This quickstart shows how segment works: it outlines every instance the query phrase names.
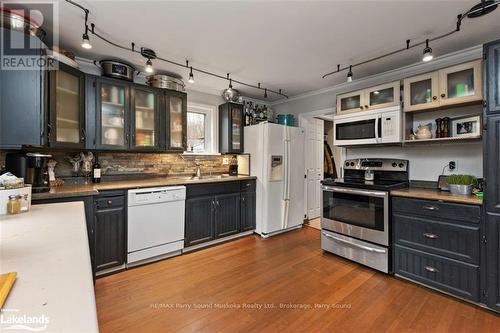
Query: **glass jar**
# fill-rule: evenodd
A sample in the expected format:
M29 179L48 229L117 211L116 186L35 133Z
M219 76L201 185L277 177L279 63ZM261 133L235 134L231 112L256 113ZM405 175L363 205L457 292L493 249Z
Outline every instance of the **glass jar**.
M20 202L17 196L15 195L10 195L9 198L9 200L7 204L7 214L12 215L20 213Z
M29 210L29 205L28 194L23 194L25 195L19 195L17 196L20 202L20 211L21 213L28 212Z

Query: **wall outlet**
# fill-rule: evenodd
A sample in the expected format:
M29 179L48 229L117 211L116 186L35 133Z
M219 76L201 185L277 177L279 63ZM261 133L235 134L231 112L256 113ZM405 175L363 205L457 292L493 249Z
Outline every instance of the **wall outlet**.
M229 165L229 158L228 157L224 157L222 162L224 162L221 164L225 165Z
M451 171L456 169L457 167L457 161L450 161L448 165L449 170Z

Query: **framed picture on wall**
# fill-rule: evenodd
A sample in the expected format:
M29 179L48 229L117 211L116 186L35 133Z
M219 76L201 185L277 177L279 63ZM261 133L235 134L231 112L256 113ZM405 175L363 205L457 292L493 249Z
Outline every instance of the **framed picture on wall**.
M451 137L459 137L463 138L468 137L481 137L482 128L481 115L475 116L470 116L452 119L451 124Z

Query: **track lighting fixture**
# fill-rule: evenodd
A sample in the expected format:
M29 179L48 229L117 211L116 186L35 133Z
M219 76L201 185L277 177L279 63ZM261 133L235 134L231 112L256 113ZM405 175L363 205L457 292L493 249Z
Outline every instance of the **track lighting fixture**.
M352 65L349 66L349 71L347 75L347 82L352 82L353 78L352 67Z
M433 59L432 48L429 47L429 39L426 39L426 47L424 48L422 61L427 62L432 60Z
M91 49L92 47L91 43L90 45L89 37L87 32L85 32L82 37L82 42L81 46L86 49Z
M150 60L149 58L146 62L145 71L148 73L153 73L154 71L152 64L151 58Z
M188 82L191 84L193 84L195 82L194 78L193 71L192 67L190 67L190 70Z

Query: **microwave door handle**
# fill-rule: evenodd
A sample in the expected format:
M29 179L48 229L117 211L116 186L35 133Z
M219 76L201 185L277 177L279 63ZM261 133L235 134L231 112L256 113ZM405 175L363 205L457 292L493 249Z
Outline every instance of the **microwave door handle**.
M375 121L375 139L378 143L380 138L379 127L379 123L381 119L381 116L377 115Z

